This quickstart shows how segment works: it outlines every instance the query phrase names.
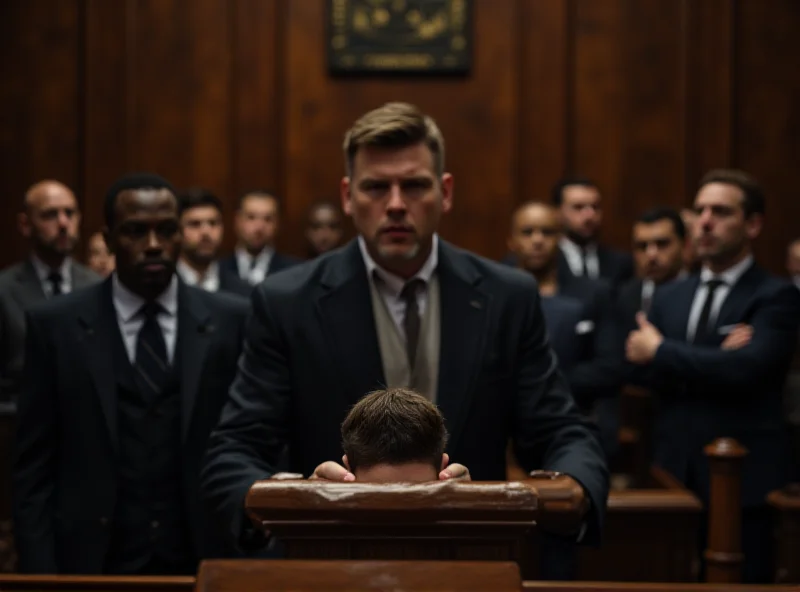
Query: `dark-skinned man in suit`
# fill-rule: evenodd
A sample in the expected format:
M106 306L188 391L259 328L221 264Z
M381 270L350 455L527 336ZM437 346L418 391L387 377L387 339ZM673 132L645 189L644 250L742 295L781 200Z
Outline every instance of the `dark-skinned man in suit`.
M734 437L749 451L743 463L742 517L745 582L771 582L771 514L764 500L768 492L786 485L789 467L788 439L782 411L782 391L796 343L800 318L800 292L790 282L768 274L753 261L752 242L762 231L766 202L760 186L749 174L734 170L714 170L703 177L694 204L698 217L692 233L696 250L703 263L700 273L658 288L648 315L640 312L637 317L638 328L627 337L626 359L643 367L644 375L659 397L654 438L654 460L698 494L706 505L709 499L708 464L702 448L718 437Z
M274 475L283 448L288 442L290 471L315 478L350 482L356 477L339 463L340 425L351 405L375 388L412 387L439 405L451 437L446 451L453 462L441 471L440 479L471 477L481 480L505 480L506 444L511 437L522 467L565 472L589 501L583 532L571 535L597 541L606 504L608 476L600 445L575 405L548 343L534 278L461 250L435 235L441 216L453 206L453 177L444 170L444 142L434 121L407 103L389 103L362 116L345 136L344 149L347 174L340 183L343 208L355 224L360 236L340 249L265 280L253 293L253 312L238 376L211 442L203 481L207 498L232 540L241 541L246 532L245 497L254 482Z
M111 186L106 197L106 239L116 257L117 269L105 282L33 307L28 314L27 358L20 401L13 474L13 514L20 569L26 573L195 574L199 559L225 553L201 511L199 474L209 434L216 422L228 388L235 374L248 308L245 299L200 290L181 283L174 271L180 243L177 197L168 182L159 176L142 173L123 176Z
M616 415L616 399L620 387L623 363L623 340L618 331L611 289L606 281L559 273L559 266L564 264L560 259L559 243L563 237L563 226L557 210L549 204L532 201L519 206L513 214L507 245L521 269L531 274L536 279L543 302L543 311L560 366L579 405L586 414L594 417L601 431L603 447L610 458L616 450L618 423Z
M212 292L220 291L232 293L248 299L253 287L247 282L241 279L237 273L220 264L217 258L223 240L224 226L222 202L218 197L206 189L193 188L179 194L179 205L182 239L180 259L177 264L177 270L182 280L188 284Z
M260 283L266 276L298 264L301 260L276 251L275 242L280 224L281 204L278 196L272 192L264 190L251 190L241 195L235 217L235 225L237 237L237 245L234 253L220 261L220 265L223 270L238 274L241 279L253 285Z

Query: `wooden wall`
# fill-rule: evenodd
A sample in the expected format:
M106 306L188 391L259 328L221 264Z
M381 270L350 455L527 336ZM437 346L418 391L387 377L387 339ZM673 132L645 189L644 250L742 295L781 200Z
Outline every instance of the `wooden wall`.
M286 198L286 218L280 245L289 252L303 253L301 230L307 204L320 197L335 197L343 167L340 149L342 134L359 113L389 100L411 100L436 117L448 142L448 165L456 178L456 206L441 231L446 238L490 257L502 256L509 213L520 200L545 197L552 182L565 170L577 170L597 179L605 195L605 239L621 248L627 246L631 221L648 205L687 205L701 172L715 166L740 166L760 177L770 197L767 233L758 243L759 256L776 272L782 268L784 243L800 233L800 199L792 176L800 161L800 53L795 38L800 26L800 3L795 0L475 0L475 46L473 71L467 78L333 79L325 68L325 0L6 0L0 7L0 37L3 53L0 94L0 163L2 178L0 263L9 263L25 252L13 223L25 187L39 178L56 177L76 188L83 205L86 231L101 227L103 194L108 184L123 171L151 168L181 186L201 183L221 193L232 204L239 191L254 186L272 187Z

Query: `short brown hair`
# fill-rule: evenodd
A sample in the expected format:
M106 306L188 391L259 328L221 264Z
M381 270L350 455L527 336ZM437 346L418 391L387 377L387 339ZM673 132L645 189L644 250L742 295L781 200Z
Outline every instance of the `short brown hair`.
M444 162L445 148L443 136L434 120L423 113L414 105L401 102L390 102L361 116L345 134L343 145L347 175L352 176L354 158L359 149L363 147L403 148L423 142L430 150L433 156L434 168L437 175L441 176L444 171Z
M392 388L369 393L353 406L341 426L342 445L352 472L357 468L369 468L382 464L397 465L414 462L430 463L439 471L448 436L443 417L436 406L420 394L406 388Z
M755 178L746 172L736 169L714 169L705 174L700 183L700 188L712 183L720 183L732 185L740 189L743 193L744 197L742 205L745 217L748 218L754 214L765 214L765 197L762 188Z

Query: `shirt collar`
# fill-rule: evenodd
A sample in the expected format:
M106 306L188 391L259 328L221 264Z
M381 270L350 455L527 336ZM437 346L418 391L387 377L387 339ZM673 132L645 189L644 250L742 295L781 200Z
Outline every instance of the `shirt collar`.
M274 248L270 246L267 246L258 253L257 255L253 256L245 249L240 247L236 249L237 260L246 262L249 266L252 260L259 262L264 261L269 261L274 253Z
M54 271L59 272L63 281L67 281L69 279L71 270L71 257L66 257L58 269L54 269L45 264L43 261L34 254L31 255L31 260L38 277L39 277L40 281L47 281L50 274Z
M559 244L562 249L574 254L579 254L582 256L584 252L588 254L595 254L597 250L597 246L595 242L588 243L582 247L566 236L562 236Z
M753 255L748 255L746 258L719 274L715 274L707 267L703 267L700 274L700 279L703 284L713 279L717 279L721 280L729 287L734 286L745 272L750 268L754 261Z
M431 252L423 265L420 269L413 277L408 280L402 278L382 268L376 263L367 250L366 242L360 234L358 237L358 242L361 253L366 266L368 277L372 278L373 274L377 274L381 279L396 295L400 294L405 284L412 279L420 279L427 284L430 280L438 265L438 235L434 233L432 240L432 247Z
M112 291L114 304L123 324L131 321L139 312L147 300L129 290L119 279L116 271L112 275ZM178 304L178 276L173 274L172 280L168 286L155 300L169 316L176 316Z
M208 267L205 274L201 277L199 273L181 258L176 264L176 268L181 278L188 284L193 286L205 282L210 278L218 276L218 263L214 260Z

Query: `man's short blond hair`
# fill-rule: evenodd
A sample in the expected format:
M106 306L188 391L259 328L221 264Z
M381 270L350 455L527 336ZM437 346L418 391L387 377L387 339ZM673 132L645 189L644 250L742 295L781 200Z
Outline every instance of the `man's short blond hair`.
M347 175L352 176L355 155L361 147L403 148L424 142L433 155L434 170L439 177L444 173L444 163L445 147L443 137L435 121L423 113L414 105L402 102L390 102L361 116L345 134L343 145Z

